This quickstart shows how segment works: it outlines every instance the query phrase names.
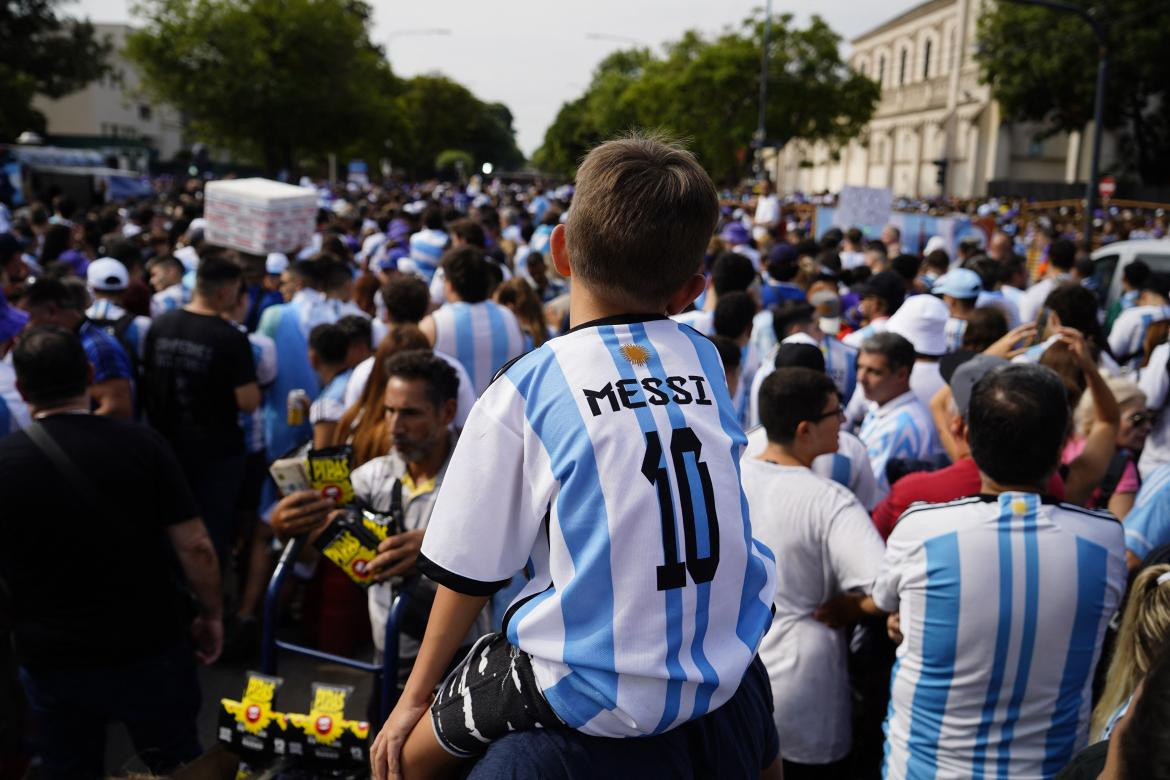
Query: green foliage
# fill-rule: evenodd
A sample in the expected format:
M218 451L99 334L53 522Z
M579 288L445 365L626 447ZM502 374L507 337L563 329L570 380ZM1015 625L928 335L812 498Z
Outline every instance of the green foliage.
M600 63L585 94L562 105L533 161L540 169L571 176L587 149L606 138L638 128L652 128L685 140L711 174L719 180L735 180L744 173L758 119L760 67L764 20L759 14L711 39L693 30L666 46L662 57L644 49L615 52ZM871 116L881 93L874 82L850 70L838 55L839 37L816 15L805 30L793 28L791 15L774 16L769 42L767 123L768 145L779 147L794 139L821 140L840 146L860 133Z
M455 150L449 149L441 152L435 157L434 166L437 171L448 174L467 176L473 174L474 158L470 153L463 150Z
M516 169L524 163L524 158L515 143L511 112L504 104L482 102L465 87L441 75L432 74L419 76L406 81L398 102L399 114L408 123L402 144L395 149L395 165L404 165L413 176L426 176L436 173L438 155L445 150L465 150L472 158L466 171L469 176L474 166L490 161L497 170Z
M31 106L35 93L58 98L78 90L103 75L106 69L105 61L110 49L108 42L98 39L91 23L58 18L55 11L57 0L3 0L0 4L0 107L0 140L12 140L25 130L45 132L45 117Z
M466 149L478 160L505 167L519 166L524 160L515 144L511 113L504 105L480 101L466 88L440 75L427 75L404 81L394 76L381 48L370 41L371 6L363 0L141 0L134 12L146 20L145 29L129 38L127 54L139 67L147 90L186 114L196 137L262 163L270 175L283 168L294 172L303 161L319 161L329 153L374 160L387 157L416 176L433 173L436 155L444 149Z
M1096 39L1089 25L1079 17L1038 7L998 3L989 6L979 20L976 56L983 77L1009 119L1041 123L1044 135L1083 129L1093 116L1098 50ZM1170 32L1170 0L1095 0L1091 3L1111 30L1104 126L1118 132L1124 172L1135 172L1147 186L1170 184L1170 60L1165 53L1165 41ZM1067 0L1076 5L1090 7L1089 0Z

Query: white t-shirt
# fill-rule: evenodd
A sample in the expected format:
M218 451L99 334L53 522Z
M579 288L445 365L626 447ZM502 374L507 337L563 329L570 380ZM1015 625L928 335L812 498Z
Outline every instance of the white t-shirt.
M884 776L893 780L911 777L966 778L983 775L1035 780L1053 777L1087 741L1092 678L1105 628L1118 607L1127 580L1122 525L1108 513L1043 502L1038 494L1006 493L995 498L971 497L944 504L912 506L902 517L888 539L884 570L872 590L879 608L899 613L904 640L898 648L891 692Z
M1170 319L1170 307L1145 305L1123 310L1114 322L1108 337L1108 343L1111 351L1121 363L1123 368L1136 369L1141 362L1142 352L1147 331L1153 323Z
M846 757L851 747L851 703L847 660L848 642L845 630L833 630L811 617L818 605L854 588L868 593L881 570L884 545L865 510L848 490L803 468L777 465L753 457L742 460L742 479L755 535L777 556L777 584L773 622L760 647L760 657L769 673L774 701L774 717L779 734L781 754L785 760L812 764L829 763Z
M456 428L462 428L476 399L471 381L462 365L451 356L435 351L435 356L441 358L453 368L458 376L459 384L456 414L452 424ZM346 384L344 396L344 407L348 409L359 401L374 367L376 356L371 356L355 366Z
M929 404L934 395L946 384L941 375L938 361L931 361L917 360L912 368L910 378L910 386L916 397L929 409Z
M1162 344L1155 348L1148 365L1141 373L1138 383L1140 388L1145 395L1148 408L1162 411L1155 420L1154 426L1146 440L1138 465L1140 473L1149 476L1157 467L1170 462L1170 414L1165 411L1166 406L1170 406L1170 373L1167 369L1167 364L1170 359L1170 344Z
M473 304L462 302L448 303L431 314L435 336L434 349L455 357L465 368L477 397L483 393L500 368L524 352L526 344L524 336L514 315L510 310L491 301L484 301Z
M502 628L510 642L531 655L536 680L553 710L570 727L595 736L620 737L660 733L716 709L733 695L768 626L775 578L774 557L753 537L737 466L745 437L734 416L717 350L707 338L666 318L619 317L585 324L523 356L489 387L473 409L452 459L423 544L420 567L426 575L458 591L489 595L523 567L531 577L510 607Z
M863 442L851 433L843 430L839 432L837 452L824 454L814 459L811 469L814 474L843 486L853 494L867 511L871 511L886 495L879 489L870 466L867 449ZM747 432L748 443L744 451L744 459L762 454L767 444L767 433L760 425Z
M1038 281L1023 292L1018 302L1018 313L1021 324L1035 321L1048 296L1058 285L1062 284L1068 280L1067 274L1059 277L1046 277Z

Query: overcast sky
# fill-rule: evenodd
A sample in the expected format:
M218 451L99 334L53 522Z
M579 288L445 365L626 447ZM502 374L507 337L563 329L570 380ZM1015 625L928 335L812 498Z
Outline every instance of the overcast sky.
M394 71L404 77L437 70L468 86L481 99L506 103L514 114L519 146L529 156L542 142L544 133L562 103L582 93L596 64L611 51L639 43L656 47L692 28L714 33L728 25L738 25L756 7L763 7L762 0L590 0L578 4L544 0L446 0L442 2L389 3L376 1L374 38L385 46ZM847 40L918 4L919 0L880 0L874 3L860 3L855 0L819 0L815 3L775 0L773 12L790 11L802 25L813 9ZM129 0L79 0L61 9L97 22L133 22ZM443 29L447 34L425 34L417 31Z

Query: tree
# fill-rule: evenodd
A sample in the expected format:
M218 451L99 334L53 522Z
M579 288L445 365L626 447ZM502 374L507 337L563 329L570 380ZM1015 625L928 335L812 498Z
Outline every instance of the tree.
M397 103L399 115L409 119L410 126L404 143L396 155L396 164L404 166L415 176L427 176L436 172L435 162L442 150L464 150L470 154L475 164L490 162L499 170L518 167L525 161L516 145L510 110L504 104L483 102L462 85L440 74L426 74L408 80Z
M269 175L282 169L293 172L304 157L357 148L381 149L406 134L401 122L394 122L395 98L401 88L380 48L370 41L371 7L362 0L142 0L133 10L147 22L145 28L129 37L126 54L140 69L146 90L185 113L197 137L262 162Z
M45 117L31 106L36 93L57 99L78 90L104 74L110 47L108 41L97 39L93 25L87 22L59 18L54 10L58 0L3 0L0 4L0 107L0 140L11 140L27 129L42 133L46 130Z
M993 95L1008 119L1040 123L1042 136L1084 129L1093 116L1098 56L1096 38L1082 18L1035 7L999 3L992 5L979 19L976 54L983 80L991 86ZM1118 173L1133 172L1147 185L1170 185L1170 58L1165 57L1164 42L1170 31L1170 0L1094 0L1092 5L1112 30L1104 126L1118 133L1121 168ZM1088 7L1088 0L1067 0Z
M757 121L764 19L758 14L710 39L693 30L665 46L663 57L641 48L614 53L600 63L584 95L562 106L533 162L546 171L570 175L587 149L605 138L637 128L654 128L685 140L714 178L731 181L740 178ZM793 139L822 140L839 147L862 132L881 96L876 83L850 70L837 53L841 39L816 15L804 30L793 27L791 14L773 18L768 61L767 145L781 147Z

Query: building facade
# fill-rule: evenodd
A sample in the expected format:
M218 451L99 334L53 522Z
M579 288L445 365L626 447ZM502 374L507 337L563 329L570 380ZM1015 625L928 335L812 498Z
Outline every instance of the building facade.
M130 26L119 24L94 24L99 37L108 37L112 45L108 74L79 91L56 100L37 95L33 105L47 117L47 142L58 146L93 148L118 159L120 166L146 171L151 160L170 160L183 147L183 127L181 115L172 107L152 101L143 95L136 67L123 55L126 38L133 30Z
M896 196L921 198L985 196L991 181L1073 183L1087 179L1089 151L1085 133L1062 134L1036 141L1036 125L1005 121L987 85L981 84L974 54L978 18L983 0L928 0L851 41L850 66L882 85L880 102L864 134L836 152L825 143L792 142L771 157L769 167L781 192L835 192L848 185L890 188ZM938 161L946 161L944 183L940 186Z

